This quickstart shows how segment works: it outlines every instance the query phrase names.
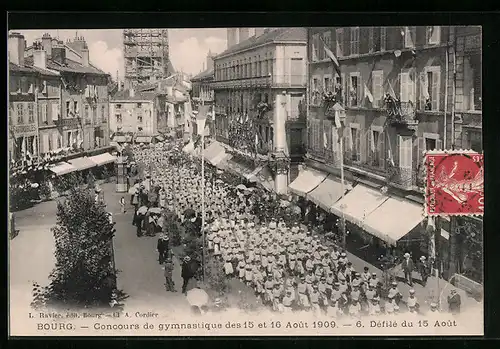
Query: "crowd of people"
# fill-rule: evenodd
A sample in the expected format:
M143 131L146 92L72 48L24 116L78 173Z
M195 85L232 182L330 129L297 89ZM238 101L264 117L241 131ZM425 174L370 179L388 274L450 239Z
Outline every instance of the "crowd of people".
M158 243L159 261L164 264L167 290L173 291L171 280L173 246L185 244L182 271L184 282L182 291L185 292L188 280L199 275L203 248L202 230L206 233L205 245L208 252L222 265L227 278L238 278L255 292L256 296L272 309L278 312L305 310L317 313L325 313L332 317L393 314L403 311L417 314L421 311L419 302L412 287L406 295L399 291L397 282L393 280L389 287L385 287L380 275L366 267L362 270L355 270L346 252L334 244L326 241L311 228L300 223L292 205L282 205L277 197L259 188L250 188L224 179L224 172L208 165L204 184L201 179L198 161L182 152L180 143L160 148L134 148L134 157L144 170L142 182L132 199L137 208L133 223L137 224L139 208L146 204L146 213L157 207L162 214L153 225L163 232ZM201 190L203 184L205 195L205 226L203 230L200 216L202 209ZM439 311L436 303L430 303L430 311ZM138 233L144 226L138 223Z

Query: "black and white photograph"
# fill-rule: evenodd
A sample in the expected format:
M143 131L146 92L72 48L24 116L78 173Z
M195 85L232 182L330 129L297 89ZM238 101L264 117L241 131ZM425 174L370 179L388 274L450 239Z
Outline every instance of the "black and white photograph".
M169 28L8 30L8 183L9 207L8 252L9 336L440 336L483 336L483 217L484 205L482 121L482 35L480 26L359 26L341 27Z

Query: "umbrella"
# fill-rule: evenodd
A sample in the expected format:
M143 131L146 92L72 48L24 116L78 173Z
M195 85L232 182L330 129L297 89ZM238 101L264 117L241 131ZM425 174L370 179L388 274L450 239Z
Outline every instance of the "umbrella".
M32 183L31 186L33 188L38 188L39 186L39 184L37 183Z
M148 211L151 213L157 214L161 214L161 209L157 207L153 207L155 208L150 208Z
M245 185L241 184L239 184L236 188L236 189L241 190L245 190L247 189Z
M136 194L136 190L135 186L133 187L131 187L128 192L128 193L133 195Z
M142 206L137 210L137 214L144 215L147 213L148 209L146 206Z
M203 290L199 288L196 288L189 290L186 295L186 297L191 306L196 306L200 307L205 305L209 302L209 297L207 293Z

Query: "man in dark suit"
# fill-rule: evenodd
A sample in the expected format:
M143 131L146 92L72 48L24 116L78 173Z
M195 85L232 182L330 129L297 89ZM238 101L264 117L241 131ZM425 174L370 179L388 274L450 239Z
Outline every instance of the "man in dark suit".
M163 264L165 261L169 251L169 238L166 234L161 234L158 240L157 245L157 250L159 254L159 264Z
M185 256L183 260L181 272L181 277L183 278L182 293L186 295L189 280L196 274L196 262L192 260L189 256Z
M402 268L404 272L405 278L409 285L413 287L412 274L412 273L414 269L414 264L409 253L405 253L404 256L404 260L402 263Z

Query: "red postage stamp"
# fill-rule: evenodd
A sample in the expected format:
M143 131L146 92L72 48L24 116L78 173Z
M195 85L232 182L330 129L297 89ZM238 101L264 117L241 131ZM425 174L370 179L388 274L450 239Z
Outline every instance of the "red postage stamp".
M425 215L429 216L436 215L483 215L484 211L484 169L483 154L476 153L472 151L432 151L425 154L426 179Z

